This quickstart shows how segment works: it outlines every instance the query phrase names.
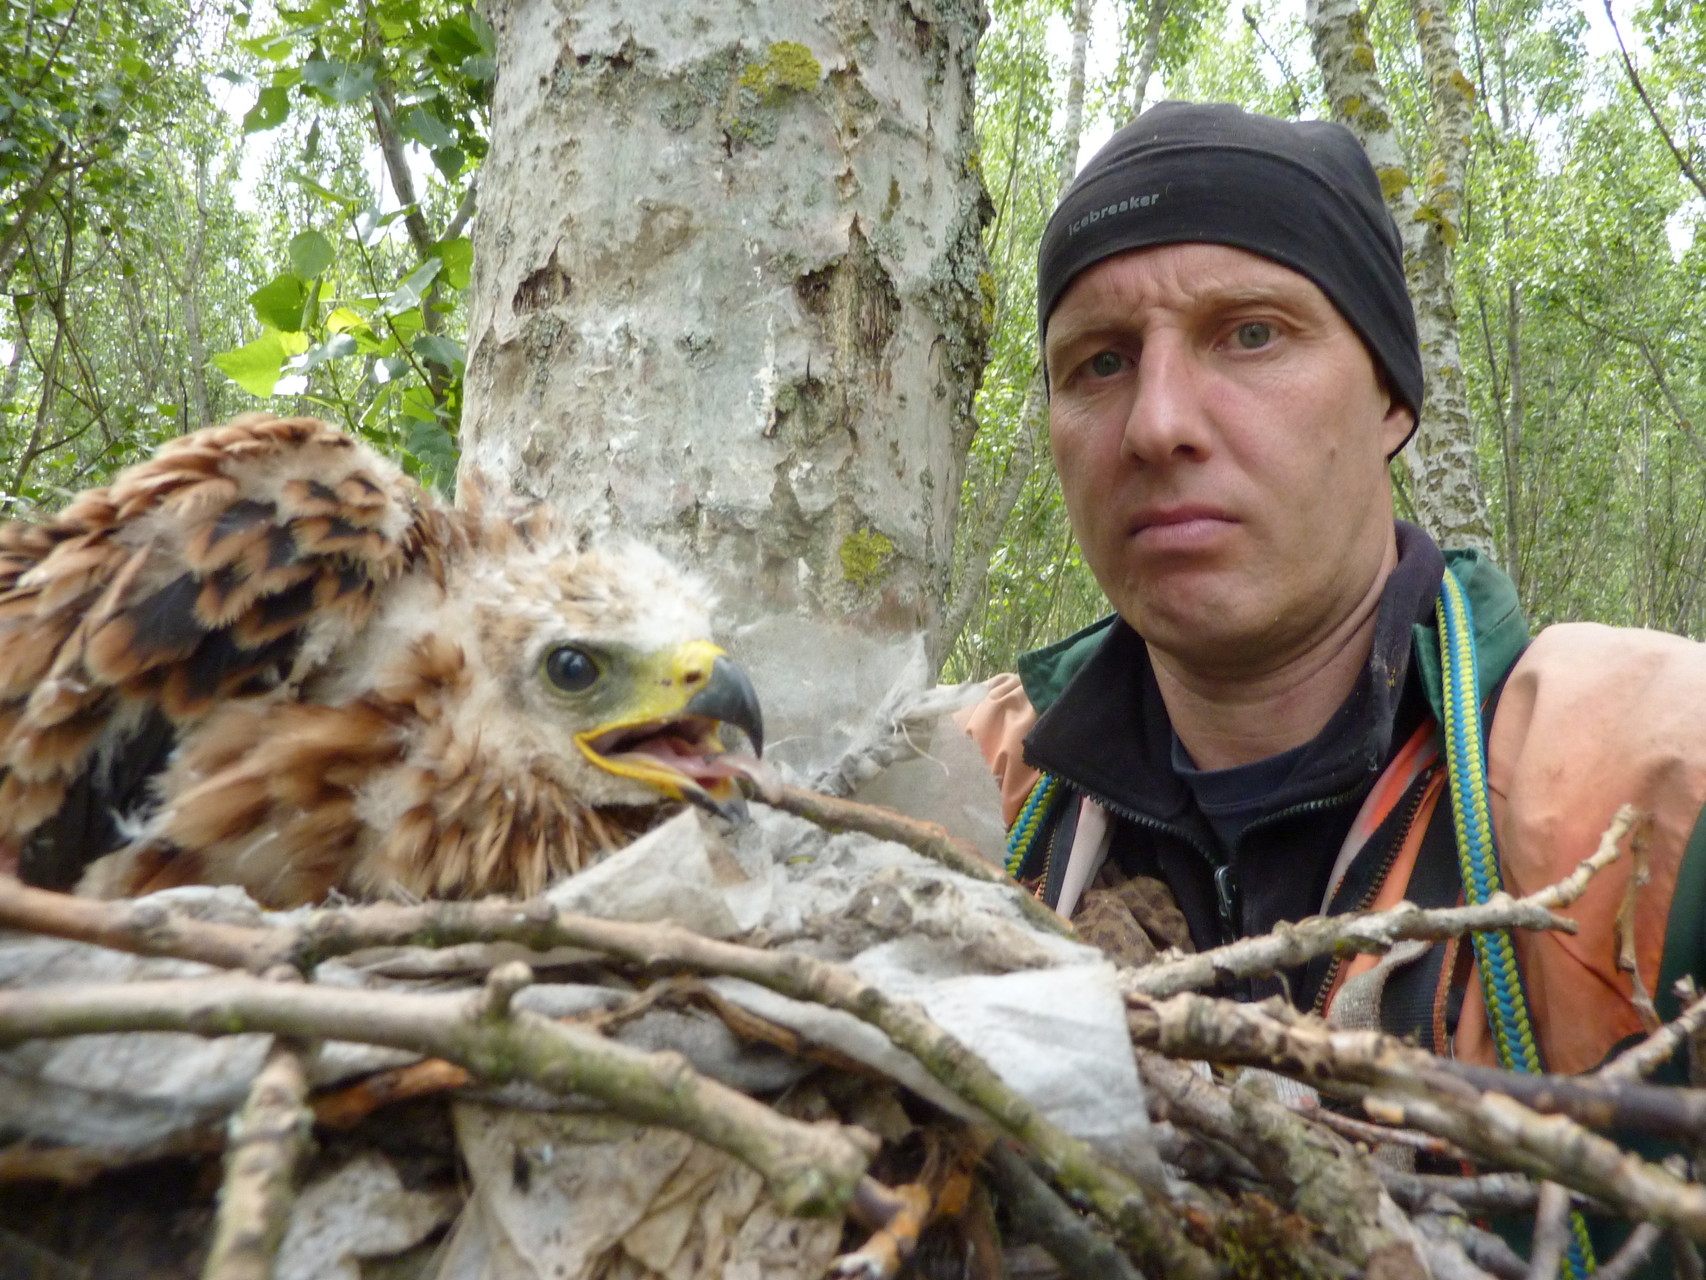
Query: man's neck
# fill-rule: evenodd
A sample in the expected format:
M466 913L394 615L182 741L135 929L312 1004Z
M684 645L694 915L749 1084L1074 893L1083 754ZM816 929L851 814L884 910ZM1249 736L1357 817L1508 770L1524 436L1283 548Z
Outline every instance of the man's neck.
M1226 674L1199 669L1151 646L1149 650L1156 680L1175 732L1199 769L1225 769L1264 759L1303 744L1316 737L1352 691L1369 658L1382 591L1397 559L1392 547L1366 593L1332 630L1281 664L1253 673Z

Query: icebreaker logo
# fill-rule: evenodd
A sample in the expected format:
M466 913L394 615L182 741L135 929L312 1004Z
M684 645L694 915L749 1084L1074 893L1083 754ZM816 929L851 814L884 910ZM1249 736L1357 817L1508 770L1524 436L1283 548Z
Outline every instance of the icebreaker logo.
M1080 230L1101 220L1121 213L1153 206L1160 198L1160 193L1153 193L1144 196L1130 197L1091 211L1070 224L1068 234L1072 235L1077 234Z

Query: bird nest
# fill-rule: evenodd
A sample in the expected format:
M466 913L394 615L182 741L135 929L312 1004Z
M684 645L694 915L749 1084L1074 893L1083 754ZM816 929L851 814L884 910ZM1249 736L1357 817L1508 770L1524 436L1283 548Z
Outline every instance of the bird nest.
M1370 1031L1333 1027L1276 1003L1245 1005L1202 993L1227 979L1280 970L1332 949L1387 950L1475 927L1544 927L1618 847L1619 830L1572 881L1520 902L1310 921L1199 956L1170 950L1133 965L1085 945L938 829L795 791L774 798L816 821L765 806L732 829L693 810L535 900L356 905L266 913L234 889L177 889L132 902L98 902L0 884L0 1101L3 1252L37 1275L541 1276L1096 1275L1531 1275L1489 1221L1524 1216L1541 1263L1568 1247L1571 1208L1637 1223L1614 1266L1633 1264L1666 1236L1684 1264L1706 1232L1706 1187L1617 1145L1603 1131L1636 1127L1697 1141L1706 1111L1699 1093L1641 1079L1692 1034L1701 1006L1597 1074L1562 1082L1471 1070ZM1132 924L1165 939L1169 922L1136 905Z

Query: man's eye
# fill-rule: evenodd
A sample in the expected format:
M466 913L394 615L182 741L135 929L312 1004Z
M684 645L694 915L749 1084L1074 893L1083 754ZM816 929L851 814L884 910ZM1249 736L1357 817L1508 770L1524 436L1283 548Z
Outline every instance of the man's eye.
M1274 330L1270 324L1263 322L1247 322L1239 326L1235 331L1235 339L1239 347L1248 350L1259 349L1273 340Z
M1110 351L1102 351L1091 357L1088 363L1088 369L1093 376L1100 378L1112 377L1121 371L1124 366L1123 358L1117 353Z

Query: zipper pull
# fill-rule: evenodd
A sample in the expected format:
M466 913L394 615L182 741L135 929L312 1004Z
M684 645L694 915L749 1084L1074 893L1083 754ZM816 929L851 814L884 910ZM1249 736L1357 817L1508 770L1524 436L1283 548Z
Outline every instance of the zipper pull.
M1214 871L1214 881L1220 918L1230 940L1240 937L1239 921L1237 907L1238 887L1231 863L1217 866Z

